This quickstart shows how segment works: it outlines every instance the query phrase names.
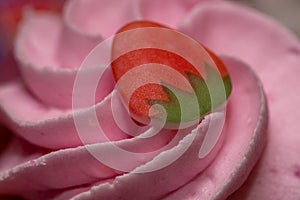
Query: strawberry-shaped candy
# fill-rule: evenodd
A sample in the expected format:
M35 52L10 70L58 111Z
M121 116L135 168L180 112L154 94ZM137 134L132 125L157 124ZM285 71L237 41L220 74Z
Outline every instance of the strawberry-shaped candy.
M231 82L226 68L220 59L209 50L198 42L181 33L159 24L148 21L134 21L122 27L114 37L112 48L112 61L111 66L117 89L123 102L133 119L142 124L148 124L153 120L162 120L164 124L164 128L172 128L185 127L199 122L203 116L211 112L216 108L225 103L231 91Z

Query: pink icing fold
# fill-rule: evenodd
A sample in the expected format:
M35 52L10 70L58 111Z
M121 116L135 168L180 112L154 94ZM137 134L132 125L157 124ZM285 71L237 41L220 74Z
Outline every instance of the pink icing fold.
M49 13L35 12L31 11L26 15L21 23L16 37L15 48L15 55L20 64L20 69L25 82L33 94L40 100L48 105L64 108L71 108L72 98L72 93L74 81L78 68L85 57L102 39L100 36L87 36L73 31L71 27L62 22L61 18L57 15ZM112 81L108 80L101 84L106 84L106 90L102 90L103 94L98 94L98 100L104 97L112 88Z
M162 3L158 1L146 0L141 0L143 1L138 1L139 3L138 4L141 18L153 21L157 21L163 24L167 24L172 27L176 28L178 24L182 21L188 12L192 9L195 4L206 0L189 0L185 1L179 0L166 0Z
M300 150L299 146L300 136L300 128L298 121L300 117L299 106L300 98L299 94L300 52L300 44L298 40L284 28L276 22L258 13L243 7L224 2L220 2L213 4L200 4L186 19L180 29L184 32L200 41L217 53L229 55L240 58L251 66L258 75L262 82L267 96L270 118L268 132L269 134L266 149L260 161L246 183L231 199L240 199L251 200L264 199L268 200L279 199L300 199L300 183L298 173L300 164L299 159Z
M107 0L74 0L66 3L64 15L66 22L73 26L71 27L80 32L84 32L86 34L95 36L100 35L104 36L106 38L116 33L119 27L120 27L131 21L135 20L139 18L139 13L137 1L125 0L121 1L115 0L105 1ZM98 9L101 8L101 11Z
M260 83L251 70L242 63L233 59L227 58L223 58L228 68L234 86L232 95L228 103L228 115L225 120L226 125L222 135L225 136L225 143L215 159L202 173L200 173L203 169L203 160L198 159L198 154L202 139L201 132L207 130L207 121L202 122L198 130L199 132L189 150L181 157L171 165L161 170L143 174L134 174L139 168L128 174L116 178L112 184L104 184L92 187L90 191L78 195L75 199L136 199L160 199L165 196L165 199L224 199L239 187L247 177L263 149L266 137L267 117L267 112L266 103L262 87ZM146 168L156 162L160 162L176 152L176 148L163 153L141 168ZM184 145L191 135L189 135L179 144ZM211 154L215 154L218 148L215 148ZM206 159L212 158L210 154ZM250 107L246 106L249 104L253 105ZM221 145L222 138L218 145Z
M265 145L267 124L267 106L266 101L261 83L251 70L244 64L237 60L224 57L223 60L227 67L232 78L233 90L232 95L228 103L228 113L225 124L227 124L226 131L227 136L223 147L218 156L210 166L205 171L192 181L179 190L168 196L164 199L185 199L189 200L200 199L224 199L230 194L240 187L240 186L247 177L257 160Z
M20 82L21 81L14 81L0 87L0 99L1 103L0 108L1 117L10 127L13 130L22 137L32 143L41 146L54 149L78 146L82 144L82 142L79 137L76 130L71 110L61 110L43 105L32 96L31 96ZM111 110L109 109L111 103L109 98L102 103L97 105L97 113L100 121L105 119L106 123L101 123L104 130L111 130L107 132L107 137L111 140L120 140L128 137L123 131L118 128L114 121ZM86 143L94 143L104 141L94 132L90 132L89 136L86 140ZM90 111L86 110L87 111L82 111L80 115L83 115Z
M266 110L262 89L252 72L241 63L228 58L224 60L229 67L229 71L232 76L232 81L235 86L229 102L228 116L226 120L226 126L222 135L226 137L224 146L213 163L206 170L205 168L217 154L223 140L221 140L211 154L203 160L199 160L198 155L200 145L207 128L208 119L202 123L198 129L196 138L188 151L173 164L161 170L143 174L134 174L139 168L128 174L117 178L113 182L113 187L106 184L93 187L89 193L79 194L78 199L85 199L89 197L97 198L116 199L118 195L126 194L123 198L134 199L134 197L147 198L151 199L161 197L174 190L178 190L173 194L178 198L183 195L185 199L193 197L195 194L200 195L218 194L226 196L234 190L246 177L259 155L264 145L264 129L266 125ZM87 187L81 187L82 184L93 184L97 181L117 175L115 171L102 165L91 156L84 147L79 147L74 149L68 149L55 152L49 154L35 159L11 169L1 175L0 193L5 193L22 194L25 196L33 198L42 197L46 199L55 196L60 199L65 196L69 197L90 189ZM174 148L159 155L152 161L141 168L146 168L171 156L191 138L193 134L186 137ZM138 145L150 147L154 145L137 142L136 146ZM105 144L95 144L95 148L105 148ZM198 177L191 182L189 181L203 170L205 169ZM76 187L68 192L63 191L72 186ZM249 104L250 101L254 107L248 108L244 104ZM30 178L34 184L28 185L27 180ZM241 110L248 114L240 116ZM214 191L213 188L217 191L210 193L206 193L203 191ZM157 143L157 138L154 138L152 142ZM159 137L164 136L166 133L157 135ZM134 188L139 187L139 194ZM197 183L196 191L194 184L195 180ZM243 135L239 130L244 130ZM233 124L231 120L237 121ZM223 170L219 170L221 165ZM157 184L161 184L160 188ZM208 199L207 195L204 199Z

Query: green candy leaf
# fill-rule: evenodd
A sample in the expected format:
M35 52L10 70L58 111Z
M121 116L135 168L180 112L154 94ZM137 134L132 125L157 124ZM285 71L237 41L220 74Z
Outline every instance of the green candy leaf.
M151 105L160 104L164 108L167 115L166 118L166 126L175 126L181 123L186 123L195 121L199 121L206 115L221 105L226 102L231 92L232 88L230 77L227 75L221 79L220 74L212 67L208 65L205 65L206 71L206 80L196 75L189 72L186 72L187 77L190 84L194 90L195 94L191 93L185 91L163 82L161 84L165 92L169 99L169 101L158 100L154 99L149 99L148 102ZM164 118L162 114L165 112L159 110L159 113L151 117L159 120ZM198 105L193 105L193 102L195 102L195 95L196 95L196 100Z

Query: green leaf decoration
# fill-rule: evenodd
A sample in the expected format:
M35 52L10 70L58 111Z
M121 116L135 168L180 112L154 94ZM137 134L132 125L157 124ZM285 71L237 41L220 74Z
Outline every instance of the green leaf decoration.
M158 100L154 99L148 99L148 102L151 106L156 104L160 104L165 110L167 114L166 119L167 126L168 125L176 126L180 123L186 123L192 121L199 121L206 115L221 105L226 102L231 93L232 87L229 74L222 78L216 69L206 64L205 66L206 70L206 80L196 75L189 72L185 72L188 78L188 80L194 90L195 94L184 91L166 83L162 82L161 85L163 88L169 99L169 101ZM162 112L161 111L153 117L157 119L163 119ZM197 105L193 105L193 101L197 103Z

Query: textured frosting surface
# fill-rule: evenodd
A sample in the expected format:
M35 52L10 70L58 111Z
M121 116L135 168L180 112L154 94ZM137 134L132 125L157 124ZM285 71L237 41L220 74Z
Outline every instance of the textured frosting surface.
M15 46L15 54L18 61L23 80L15 80L0 85L0 120L17 135L7 139L11 133L5 129L1 130L1 138L10 143L1 151L0 164L0 194L20 195L32 199L81 199L98 198L117 199L118 195L126 194L129 200L135 197L154 199L224 199L237 190L229 199L255 200L260 199L299 199L299 175L300 171L299 154L299 127L296 122L300 115L296 108L299 103L298 84L300 44L294 37L278 24L248 9L226 2L218 2L192 1L168 0L162 5L149 0L136 1L132 4L123 4L118 8L122 14L122 21L114 21L99 27L98 18L105 19L111 13L97 12L96 19L83 21L82 14L87 13L92 18L93 9L102 5L103 1L75 1L75 3L66 6L63 20L58 16L47 13L29 13L20 26ZM176 28L198 40L218 54L228 55L236 58L222 57L233 80L233 93L229 100L225 127L220 142L204 162L199 161L196 154L201 144L209 117L194 131L199 133L193 145L178 161L164 169L147 174L133 174L139 165L146 168L164 158L173 155L189 141L189 137L178 138L172 145L173 149L168 151L164 148L140 161L130 163L131 173L124 174L98 162L83 145L77 133L71 111L71 97L75 75L82 60L91 49L99 42L116 31L122 23L141 18L157 21ZM111 99L115 94L112 77L108 73L103 80L106 90L96 94L96 109L97 115L110 140L126 149L141 152L147 152L163 147L173 139L174 135L171 131L166 131L156 137L143 141L129 136L116 125L111 108ZM97 137L97 133L91 132L88 142L93 149L106 150L107 146L102 139ZM118 109L126 122L126 113L120 102L115 102ZM265 147L263 155L247 180L248 175ZM268 135L266 135L267 115L266 102L269 109ZM119 1L110 1L103 7L113 7ZM89 114L88 108L81 113L83 117ZM127 166L125 158L117 158ZM262 86L266 93L266 101L262 91ZM128 130L135 129L129 123ZM161 185L157 191L156 184ZM176 176L185 173L184 177ZM260 78L260 83L254 73ZM144 192L138 193L138 189Z

